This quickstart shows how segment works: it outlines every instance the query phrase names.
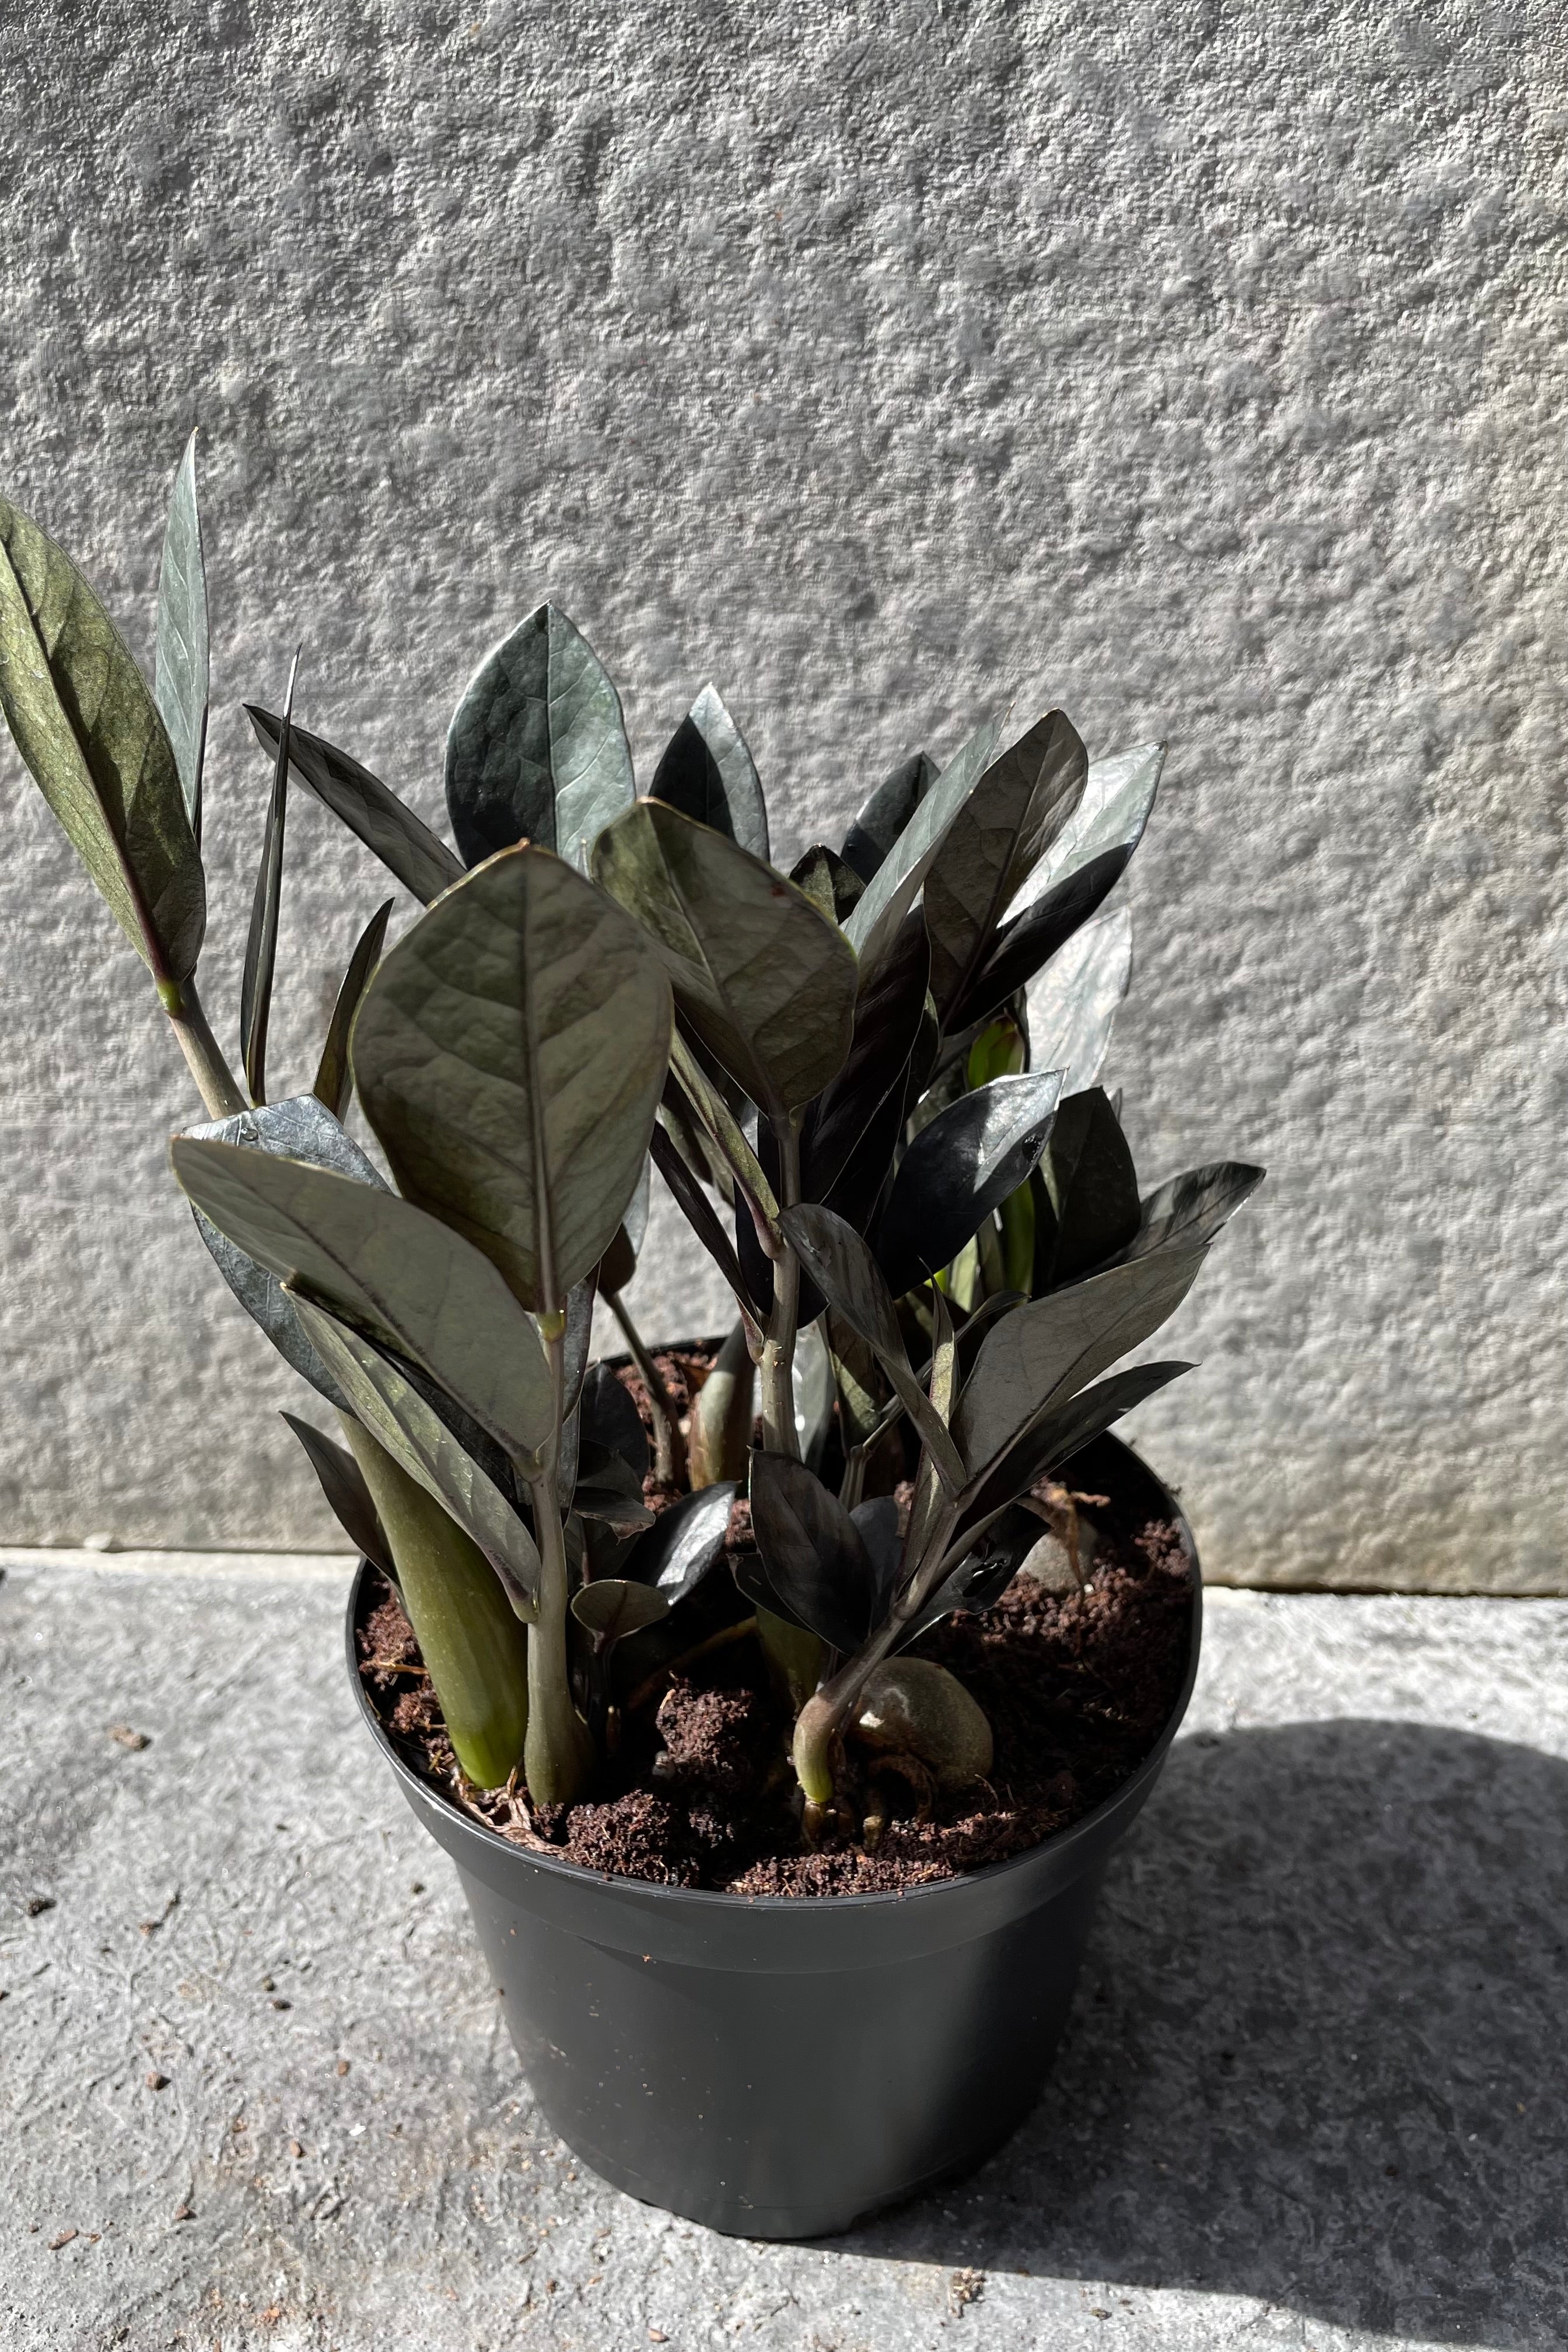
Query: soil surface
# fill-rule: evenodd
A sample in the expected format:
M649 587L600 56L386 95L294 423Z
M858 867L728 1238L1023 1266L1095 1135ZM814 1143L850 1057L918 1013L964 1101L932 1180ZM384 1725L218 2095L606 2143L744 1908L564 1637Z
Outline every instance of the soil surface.
M1163 1730L1185 1673L1192 1619L1191 1560L1178 1529L1166 1519L1141 1518L1097 1497L1086 1588L1052 1589L1026 1572L984 1614L959 1613L923 1635L910 1652L948 1666L979 1702L992 1726L995 1754L990 1779L961 1791L942 1791L850 1743L846 1756L844 1826L814 1852L803 1848L796 1787L788 1759L789 1713L774 1696L756 1638L745 1631L645 1685L621 1720L619 1746L584 1800L565 1808L532 1809L521 1785L481 1792L458 1769L411 1628L394 1589L375 1575L358 1635L362 1673L393 1741L405 1759L452 1803L510 1839L601 1873L748 1895L823 1895L897 1889L952 1877L1013 1856L1067 1826L1108 1797L1136 1768ZM745 1506L736 1506L731 1547L749 1542Z

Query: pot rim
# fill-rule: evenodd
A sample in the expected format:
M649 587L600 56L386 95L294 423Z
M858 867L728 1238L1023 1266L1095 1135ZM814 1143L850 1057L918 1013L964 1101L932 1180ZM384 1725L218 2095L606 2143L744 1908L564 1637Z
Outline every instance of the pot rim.
M361 1714L417 1814L429 1805L438 1808L455 1825L508 1858L572 1885L625 1890L640 1900L731 1914L872 1911L957 1896L1088 1842L1110 1813L1126 1806L1159 1770L1190 1703L1200 1660L1203 1581L1195 1540L1178 1500L1156 1472L1126 1441L1109 1431L1091 1443L1115 1448L1158 1490L1186 1554L1193 1605L1186 1666L1168 1716L1150 1748L1131 1774L1081 1818L1014 1855L967 1873L904 1888L825 1895L743 1895L716 1889L679 1887L600 1871L516 1843L453 1802L440 1787L415 1770L396 1749L373 1702L359 1667L356 1636L363 1591L374 1565L362 1556L350 1588L345 1617L345 1658Z

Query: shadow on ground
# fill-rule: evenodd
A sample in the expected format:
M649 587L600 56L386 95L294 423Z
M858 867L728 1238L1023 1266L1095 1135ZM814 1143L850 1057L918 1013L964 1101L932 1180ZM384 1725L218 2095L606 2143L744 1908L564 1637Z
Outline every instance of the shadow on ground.
M1563 2143L1568 2082L1568 1765L1514 1744L1398 1723L1347 1720L1191 1738L1174 1749L1156 1796L1112 1866L1073 2019L1040 2107L1005 2150L968 2181L832 2242L868 2254L1258 2297L1348 2327L1489 2346L1539 2347L1568 2339Z

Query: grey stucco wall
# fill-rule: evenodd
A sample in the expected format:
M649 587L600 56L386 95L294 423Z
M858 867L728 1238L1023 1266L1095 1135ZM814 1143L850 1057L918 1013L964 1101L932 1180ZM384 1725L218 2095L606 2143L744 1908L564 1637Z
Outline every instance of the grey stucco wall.
M110 1L0 22L5 266L0 277L0 482L79 554L146 649L163 496L186 429L200 419L216 643L207 1001L227 1024L267 780L237 702L277 694L294 638L306 640L301 712L436 814L445 718L486 644L546 593L571 611L620 679L640 761L711 674L752 737L792 854L916 742L949 747L998 698L1068 708L1095 749L1169 734L1165 795L1131 877L1139 967L1112 1061L1147 1178L1222 1153L1263 1159L1274 1172L1168 1337L1203 1366L1139 1424L1184 1492L1213 1572L1227 1578L1563 1590L1568 1545L1563 713L1563 18L1559 7L1231 5L276 5L236 0L166 12ZM5 1401L0 1422L0 1532L7 1539L331 1545L334 1538L273 1411L293 1385L217 1286L162 1169L163 1139L195 1108L144 982L5 746L1 872ZM318 811L295 802L277 1064L308 1085L319 1022L379 873ZM700 1259L663 1218L640 1285L648 1324L673 1335L721 1312Z

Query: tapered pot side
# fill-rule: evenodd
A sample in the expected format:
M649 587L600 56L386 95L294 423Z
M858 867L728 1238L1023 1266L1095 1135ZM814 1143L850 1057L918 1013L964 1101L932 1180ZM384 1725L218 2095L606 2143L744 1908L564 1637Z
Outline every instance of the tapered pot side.
M1036 2101L1068 2015L1105 1864L1151 1792L1191 1695L1200 1649L1201 1580L1193 1538L1170 1492L1129 1447L1108 1436L1092 1448L1095 1480L1181 1529L1194 1588L1189 1653L1179 1695L1153 1747L1123 1785L1082 1819L1019 1856L961 1877L894 1894L752 1898L603 1876L513 1844L454 1808L395 1753L359 1675L354 1637L370 1571L363 1562L349 1604L348 1661L364 1717L416 1815L455 1863L521 2065L551 2127L605 2180L646 2201L730 2234L788 2240L830 2233L978 2163L1015 2129Z

